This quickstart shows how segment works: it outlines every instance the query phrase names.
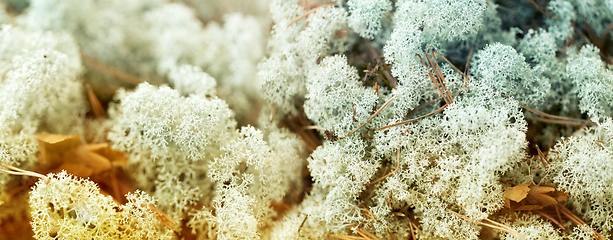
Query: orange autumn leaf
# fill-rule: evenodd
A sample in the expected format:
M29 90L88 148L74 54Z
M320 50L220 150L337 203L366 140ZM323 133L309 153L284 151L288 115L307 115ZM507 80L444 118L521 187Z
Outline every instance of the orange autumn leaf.
M534 185L536 186L532 186L530 191L528 194L529 197L526 199L528 203L531 203L537 205L544 206L542 207L557 205L558 201L554 198L547 194L550 194L556 191L555 187L544 185L538 186Z
M513 187L508 187L505 191L504 195L505 197L505 207L518 211L524 211L539 210L545 207L556 205L567 200L567 194L562 191L558 191L555 187L547 185L534 185L531 183L524 184ZM512 199L514 203L510 203Z
M512 200L516 202L520 202L522 200L527 196L529 191L531 190L529 186L532 183L527 183L525 184L520 185L513 187L507 187L507 188L504 193L504 196L510 200Z
M39 162L48 169L55 170L64 170L80 177L87 177L110 170L114 166L124 166L127 160L121 152L112 150L107 143L93 144L82 143L78 137L73 135L62 135L43 132L37 135L39 145L40 157Z

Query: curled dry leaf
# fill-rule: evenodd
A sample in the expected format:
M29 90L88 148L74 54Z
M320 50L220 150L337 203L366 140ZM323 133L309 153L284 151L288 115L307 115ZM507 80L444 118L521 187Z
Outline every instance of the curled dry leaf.
M504 194L505 198L505 205L510 200L512 200L516 202L519 202L525 198L531 190L529 186L532 183L526 183L528 184L524 184L513 187L507 187ZM507 205L507 207L511 207L509 206Z
M509 187L506 189L504 194L505 198L505 207L518 211L522 211L539 210L545 207L556 205L567 200L567 195L565 192L557 190L555 187L547 185L533 185L531 182L513 187Z
M87 177L104 172L115 166L124 166L127 160L124 156L122 152L112 150L107 143L91 144L82 143L78 136L53 134L44 132L37 135L39 146L40 155L39 159L39 163L49 170L54 171L65 170L70 173L80 177Z

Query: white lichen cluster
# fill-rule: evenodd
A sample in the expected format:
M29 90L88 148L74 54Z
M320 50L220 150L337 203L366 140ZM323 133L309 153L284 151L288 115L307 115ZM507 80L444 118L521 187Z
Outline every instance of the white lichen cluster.
M133 188L121 205L91 181L63 172L50 173L26 191L13 191L29 184L27 178L0 173L0 225L30 218L35 239L181 239L188 236L195 239L378 239L478 239L487 236L502 239L589 239L594 236L613 238L613 75L608 47L613 39L609 26L613 20L613 4L608 1L400 0L338 0L332 1L268 0L159 1L30 0L24 8L16 10L14 0L0 6L0 163L40 172L36 135L42 132L78 135L83 141L108 142L111 149L123 152L128 160L122 171ZM539 212L514 211L505 205L505 189L524 183L546 184L568 195L562 204L587 224L576 224L575 219L555 217L554 221ZM86 83L103 96L109 118L93 120L86 92ZM491 221L502 224L513 231L487 229ZM547 151L539 160L534 144Z

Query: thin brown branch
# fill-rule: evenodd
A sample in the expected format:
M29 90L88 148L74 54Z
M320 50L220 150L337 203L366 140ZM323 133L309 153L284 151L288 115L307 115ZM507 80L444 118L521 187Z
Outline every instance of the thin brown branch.
M393 240L394 239L388 227L386 227L386 230L388 234L390 240Z
M362 238L367 240L371 240L371 238L370 238L366 235L363 233L359 231L356 232L362 237Z
M518 102L519 105L529 111L536 114L547 117L555 119L568 120L574 120L571 118L560 116L548 114L538 110L528 107L528 106Z
M415 240L416 239L414 233L413 227L413 223L411 222L409 222L411 237L412 240Z
M532 0L528 0L528 1L535 9L541 13L547 17L545 18L551 18L551 16L546 12L545 11L536 1Z
M518 101L518 105L519 105L525 109L535 114L536 114L550 118L554 118L553 119L549 119L538 117L529 117L535 120L540 121L557 124L568 125L576 125L580 126L585 125L595 125L595 123L589 120L579 119L560 116L550 114L531 108L526 105L519 102ZM504 96L502 97L509 98L509 97L505 95L501 95ZM555 119L559 119L560 120L555 120Z
M368 185L369 186L374 184L385 179L386 178L394 174L400 170L398 169L395 170L385 175L380 178L373 181L366 185Z
M509 8L503 6L497 5L494 7L497 9L503 10L509 12L513 14L518 14L518 12Z
M586 29L588 38L591 40L591 41L597 48L602 49L602 46L600 45L599 38L598 38L593 30L587 21L584 21L584 25Z
M419 120L423 118L428 117L432 115L442 111L448 105L444 105L438 109L423 116L422 116L412 119L404 121L389 125L385 126L375 130L376 131L378 131L393 127L406 124L412 122Z
M154 206L153 205L149 205L149 208L155 212L159 215L164 219L169 222L173 224L176 224L176 222L171 218L163 212Z
M557 205L554 205L557 215L558 219L561 224L562 220L559 209Z
M105 74L112 76L118 80L128 84L137 85L145 81L135 76L122 72L100 62L96 60L96 59L81 51L80 53L83 60L91 66L97 70Z

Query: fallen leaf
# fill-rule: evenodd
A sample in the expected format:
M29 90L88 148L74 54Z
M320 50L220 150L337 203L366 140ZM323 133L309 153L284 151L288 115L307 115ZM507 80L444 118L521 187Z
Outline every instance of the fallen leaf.
M531 196L526 199L528 203L533 203L531 204L539 205L544 207L556 205L558 204L558 200L557 202L556 199L546 193L551 193L555 191L555 187L544 185L538 186L534 185L533 187L532 185L530 192L529 191L528 195Z
M51 171L56 171L65 170L74 175L81 177L87 177L107 171L116 166L125 166L127 161L122 152L112 150L107 143L91 144L85 144L80 140L78 136L53 134L44 132L37 135L40 154L39 163L47 169Z
M524 211L539 210L549 206L557 205L559 203L567 200L567 194L562 191L558 191L555 187L547 185L534 185L531 183L524 184L512 187L507 187L504 194L505 198L505 207L518 211Z
M532 183L527 183L525 184L520 185L513 187L509 187L505 190L504 195L507 199L512 200L516 202L520 202L522 200L527 196L531 189L530 190L530 185L532 185Z
M79 138L73 135L71 136L64 135L52 134L46 132L42 132L35 137L37 138L40 152L39 163L45 165L52 165L61 164L61 162L54 162L60 159L62 154L68 150L82 144Z

